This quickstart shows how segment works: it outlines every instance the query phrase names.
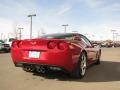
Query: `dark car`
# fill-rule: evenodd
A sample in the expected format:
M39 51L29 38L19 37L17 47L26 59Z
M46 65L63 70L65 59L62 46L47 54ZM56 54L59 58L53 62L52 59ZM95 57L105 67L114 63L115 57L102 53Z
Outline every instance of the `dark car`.
M10 47L9 44L4 43L4 41L0 40L0 52L9 52L10 51Z
M120 47L120 43L114 43L114 45L113 43L114 47Z
M113 47L113 43L111 42L103 42L102 44L101 42L101 47L104 47L109 48Z

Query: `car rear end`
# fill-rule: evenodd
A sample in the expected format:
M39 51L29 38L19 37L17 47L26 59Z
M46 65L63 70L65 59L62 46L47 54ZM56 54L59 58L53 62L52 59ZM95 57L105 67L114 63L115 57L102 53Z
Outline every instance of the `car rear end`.
M74 69L74 62L72 58L72 52L69 46L70 46L70 43L64 40L50 39L34 39L30 40L19 40L13 41L12 45L11 52L12 59L15 65L16 66L27 67L27 69L31 69L32 70L33 68L39 71L39 72L43 72L45 68L55 70L62 70L70 72Z

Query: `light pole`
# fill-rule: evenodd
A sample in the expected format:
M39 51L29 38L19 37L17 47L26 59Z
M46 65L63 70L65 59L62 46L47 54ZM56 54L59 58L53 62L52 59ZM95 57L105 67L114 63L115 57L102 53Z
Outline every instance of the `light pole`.
M10 38L10 33L8 33L8 38Z
M118 41L120 41L120 35L118 35Z
M23 28L19 27L18 29L20 30L19 33L19 39L21 40L22 35L22 31L21 30L25 28Z
M116 30L111 30L111 31L113 34L113 42L114 44L115 38L114 33L115 35Z
M114 33L115 35L116 41L118 41L118 33Z
M66 33L66 27L70 25L67 24L62 25L64 28L64 33Z
M30 22L30 39L32 39L32 17L35 16L36 16L36 14L32 14L27 16L30 17L31 21Z
M95 41L95 35L92 35L93 41Z

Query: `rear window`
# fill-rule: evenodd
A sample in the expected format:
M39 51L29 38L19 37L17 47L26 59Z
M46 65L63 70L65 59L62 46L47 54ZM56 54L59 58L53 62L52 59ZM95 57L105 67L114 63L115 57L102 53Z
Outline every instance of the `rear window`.
M39 38L41 38L54 39L61 39L72 40L73 38L73 34L47 34L49 35L44 35Z

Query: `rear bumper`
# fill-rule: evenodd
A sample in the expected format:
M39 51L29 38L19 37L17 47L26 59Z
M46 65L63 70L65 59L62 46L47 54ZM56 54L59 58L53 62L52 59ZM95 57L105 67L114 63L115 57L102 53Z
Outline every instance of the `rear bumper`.
M14 63L16 67L24 67L25 65L32 66L32 68L36 68L36 66L39 66L40 68L40 66L45 68L47 70L60 71L61 71L65 72L70 73L62 67L59 67L54 65L50 66L52 65L40 64L27 63L22 63L16 62Z
M24 52L23 54L23 51L17 50L12 50L11 53L12 59L16 66L21 66L25 63L28 64L41 65L50 66L54 66L59 67L65 70L66 71L71 72L75 69L76 65L76 63L77 61L72 58L72 56L71 52L58 52L60 53L52 52L42 52L40 56L41 57L37 59L33 58L28 58L28 57L27 53L26 56Z

